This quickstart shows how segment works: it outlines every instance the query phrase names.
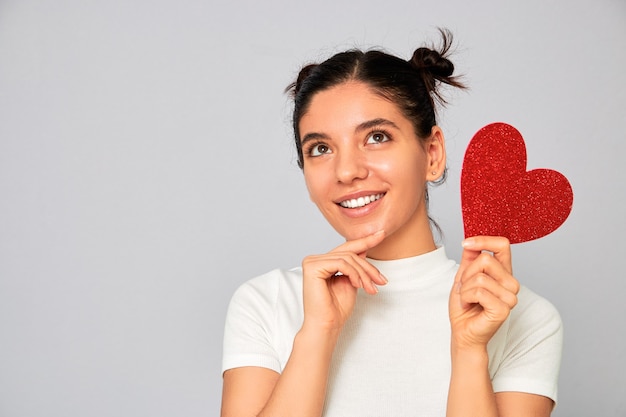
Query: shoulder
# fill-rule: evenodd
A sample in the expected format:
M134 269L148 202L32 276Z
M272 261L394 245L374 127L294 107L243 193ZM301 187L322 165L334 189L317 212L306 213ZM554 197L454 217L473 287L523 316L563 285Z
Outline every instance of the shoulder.
M302 275L300 267L288 270L278 269L273 270L249 280L240 285L231 298L227 317L235 315L246 315L258 318L277 314L281 310L300 310L302 302Z
M562 322L559 313L552 303L522 285L518 294L518 303L511 312L507 325L503 326L502 336L504 343L499 347L495 357L499 358L494 365L495 375L492 374L494 391L499 392L511 391L531 393L547 397L557 402L557 383L562 351Z
M301 324L303 315L302 294L302 280L300 270L296 268L291 270L274 270L245 282L236 290L231 299L226 316L223 344L223 370L245 366L265 367L280 372L289 356L294 336Z
M524 362L533 363L545 369L553 367L557 376L562 349L563 325L559 312L552 303L527 288L522 286L518 295L518 303L511 313L506 331L506 346L504 355L518 364Z
M511 323L512 329L516 329L521 332L524 329L529 329L546 328L546 330L555 332L560 331L562 325L562 321L559 313L555 306L548 300L532 291L525 286L521 286L518 296L518 303L511 313Z
M259 302L275 303L280 294L285 292L289 293L298 292L300 293L302 289L302 277L301 268L294 268L289 270L281 269L275 269L264 274L251 279L245 282L239 286L233 295L231 302L249 299Z

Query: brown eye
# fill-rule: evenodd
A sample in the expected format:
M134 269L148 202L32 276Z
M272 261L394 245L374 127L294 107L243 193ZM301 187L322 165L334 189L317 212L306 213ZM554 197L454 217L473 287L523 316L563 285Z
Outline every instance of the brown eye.
M384 133L382 132L374 132L369 135L367 142L369 144L376 144L386 142L391 139Z
M311 156L319 156L330 152L330 150L328 146L322 143L314 145L309 152Z

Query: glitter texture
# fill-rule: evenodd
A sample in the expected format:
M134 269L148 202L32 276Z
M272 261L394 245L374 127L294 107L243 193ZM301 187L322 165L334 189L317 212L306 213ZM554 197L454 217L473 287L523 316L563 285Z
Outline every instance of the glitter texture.
M548 169L538 169L526 171L527 160L525 143L521 135L514 127L504 123L493 123L482 128L474 135L465 153L461 176L461 198L465 237L480 235L505 236L513 243L519 243L540 238L556 230L568 217L573 205L573 193L569 182L561 173Z

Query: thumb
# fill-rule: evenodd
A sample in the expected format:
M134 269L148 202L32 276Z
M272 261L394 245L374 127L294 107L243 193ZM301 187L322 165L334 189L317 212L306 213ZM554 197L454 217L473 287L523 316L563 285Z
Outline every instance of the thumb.
M385 237L385 233L384 230L380 230L380 231L364 237L346 242L332 250L331 252L351 252L356 254L364 258L368 250L373 248L383 241Z
M457 273L455 279L455 285L460 281L463 274L466 268L480 255L482 251L470 248L466 243L466 239L462 243L463 249L464 247L462 254L461 259Z
M480 255L481 251L468 248L465 247L465 241L463 241L462 246L464 247L461 258L460 264L455 276L453 286L450 293L449 302L450 313L457 312L462 310L461 293L462 279L464 272L471 263Z

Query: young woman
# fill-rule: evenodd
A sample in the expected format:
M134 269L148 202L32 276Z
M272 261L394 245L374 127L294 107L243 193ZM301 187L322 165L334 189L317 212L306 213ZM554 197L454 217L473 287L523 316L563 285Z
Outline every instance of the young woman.
M243 284L232 298L226 323L223 360L224 378L222 416L549 416L554 405L561 350L561 320L550 303L518 284L512 274L510 245L505 238L480 236L466 239L460 266L447 258L443 247L436 247L427 210L427 184L445 178L446 160L444 136L435 119L435 102L441 99L437 89L441 83L461 87L446 56L450 45L450 36L444 32L441 50L418 48L409 62L379 51L362 52L355 50L337 54L321 64L304 67L291 88L294 99L293 125L300 163L312 201L346 242L325 254L305 257L301 268L274 271Z

